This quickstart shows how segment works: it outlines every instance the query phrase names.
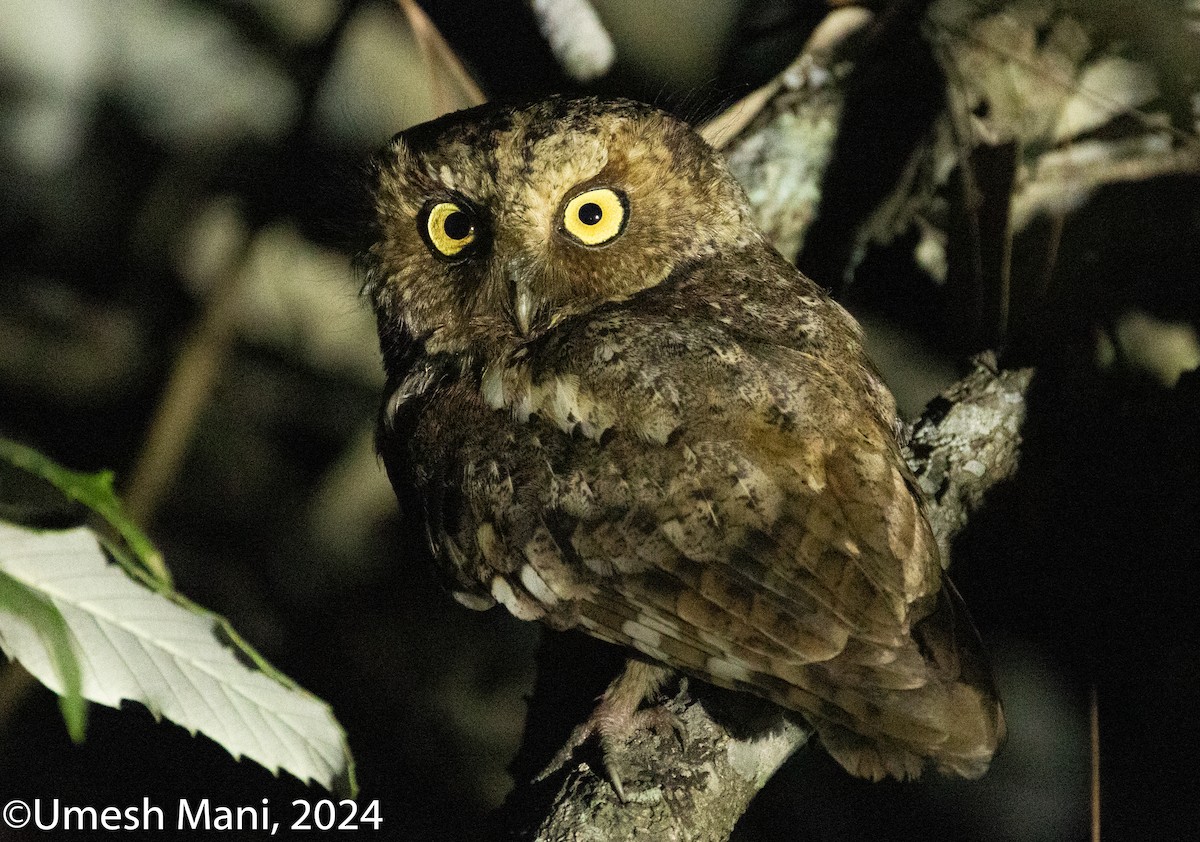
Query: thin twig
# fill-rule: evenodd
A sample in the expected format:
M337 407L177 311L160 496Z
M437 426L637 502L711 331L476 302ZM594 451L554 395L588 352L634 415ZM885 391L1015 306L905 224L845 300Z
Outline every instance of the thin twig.
M158 406L144 443L126 483L124 494L127 510L134 521L149 524L178 471L203 411L207 405L236 336L236 327L246 266L253 238L246 233L219 277L199 320L176 362Z
M723 149L727 143L739 135L779 92L788 79L791 84L808 69L814 66L826 67L850 40L862 32L876 20L874 13L862 7L845 7L832 10L814 29L797 59L784 71L765 84L740 99L720 114L705 123L697 129L703 138L716 148Z
M1101 842L1101 815L1100 806L1101 802L1100 783L1100 739L1097 686L1093 683L1090 688L1089 713L1090 713L1091 775L1091 842Z
M428 72L432 105L438 115L451 112L461 108L483 104L488 99L433 22L414 0L395 0L407 19ZM457 94L451 85L457 86Z
M1013 166L1005 198L1004 228L999 282L998 301L1000 309L997 319L998 332L997 343L1002 345L1007 339L1011 325L1012 295L1012 260L1015 238L1011 205L1014 184L1020 165L1024 150L1024 141L1018 137L1013 150Z

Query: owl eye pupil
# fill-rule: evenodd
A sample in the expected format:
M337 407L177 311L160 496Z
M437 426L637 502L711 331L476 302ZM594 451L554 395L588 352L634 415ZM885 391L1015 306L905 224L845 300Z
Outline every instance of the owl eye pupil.
M590 226L598 224L603 217L603 212L600 206L593 202L589 202L582 205L578 211L578 219L585 224Z
M473 227L469 217L464 213L460 211L454 211L447 216L443 223L443 229L446 235L453 240L462 240L470 235Z

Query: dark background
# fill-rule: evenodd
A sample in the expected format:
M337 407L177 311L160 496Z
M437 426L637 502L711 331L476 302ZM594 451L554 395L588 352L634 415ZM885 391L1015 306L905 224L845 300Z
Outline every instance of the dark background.
M362 803L379 798L385 839L473 840L510 785L505 769L519 742L538 631L499 612L468 613L437 588L419 537L402 524L369 440L383 376L349 256L363 244L363 159L397 130L435 115L429 73L396 5L384 0L159 0L0 0L0 434L29 442L71 467L132 474L168 380L223 275L244 273L214 388L200 408L181 469L143 518L186 595L223 615L281 669L332 704L356 752ZM1172 177L1102 190L1067 218L1054 296L1022 303L1029 316L1007 343L1006 364L1038 363L1023 467L959 541L954 571L994 656L1013 734L986 780L869 785L849 779L815 746L805 747L765 790L738 832L741 839L1083 839L1087 822L1087 689L1099 687L1107 838L1178 838L1195 816L1197 729L1198 393L1194 371L1168 387L1153 374L1168 348L1096 354L1130 308L1193 331L1200 314L1196 269L1200 202L1195 178ZM450 0L425 7L493 98L582 89L642 98L695 119L710 115L784 68L826 9L804 2L655 3L651 18L634 2L597 4L619 46L615 70L585 88L562 75L523 3ZM947 288L934 286L911 265L911 241L867 256L850 288L841 283L849 234L867 197L880 195L941 103L939 73L915 35L884 47L864 62L855 122L823 201L820 227L798 262L862 315L901 404L911 414L960 373L969 354L987 345ZM0 795L102 807L209 797L214 804L253 805L268 797L284 821L292 799L322 797L141 712L93 708L87 742L72 746L48 690L23 690L11 668L0 680Z

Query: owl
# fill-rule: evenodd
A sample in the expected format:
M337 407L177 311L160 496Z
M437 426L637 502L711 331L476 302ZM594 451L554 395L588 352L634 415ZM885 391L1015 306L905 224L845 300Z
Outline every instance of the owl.
M403 510L422 519L438 565L458 601L480 610L501 602L517 618L577 629L630 650L629 666L609 689L576 741L594 732L610 747L637 721L639 707L672 670L763 698L806 717L831 755L852 774L870 779L915 777L927 765L972 778L984 773L1004 733L1002 710L969 620L946 575L916 487L902 457L894 400L864 353L861 330L849 314L776 252L752 223L747 199L718 154L684 123L644 104L591 98L552 98L520 107L484 106L446 116L399 133L373 161L375 241L363 258L388 381L379 427L378 446Z

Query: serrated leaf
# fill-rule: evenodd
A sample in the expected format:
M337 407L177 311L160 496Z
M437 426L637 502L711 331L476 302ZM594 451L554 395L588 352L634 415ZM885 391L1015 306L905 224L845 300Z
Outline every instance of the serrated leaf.
M95 512L115 530L128 548L115 541L105 541L107 548L132 575L147 574L151 580L148 584L170 587L172 580L161 555L147 537L127 515L114 489L114 475L107 471L92 473L74 471L59 465L34 449L15 441L0 436L0 458L19 468L52 484L67 497L77 501Z
M63 617L81 668L82 696L115 709L125 700L135 701L193 733L201 731L238 757L247 756L277 774L280 769L339 793L354 794L353 766L345 736L328 706L271 669L253 650L237 639L226 621L175 596L143 586L108 561L94 533L84 527L57 532L39 532L0 522L0 571L46 599ZM64 686L54 660L54 644L43 629L19 614L0 612L0 647L49 688L61 694Z

